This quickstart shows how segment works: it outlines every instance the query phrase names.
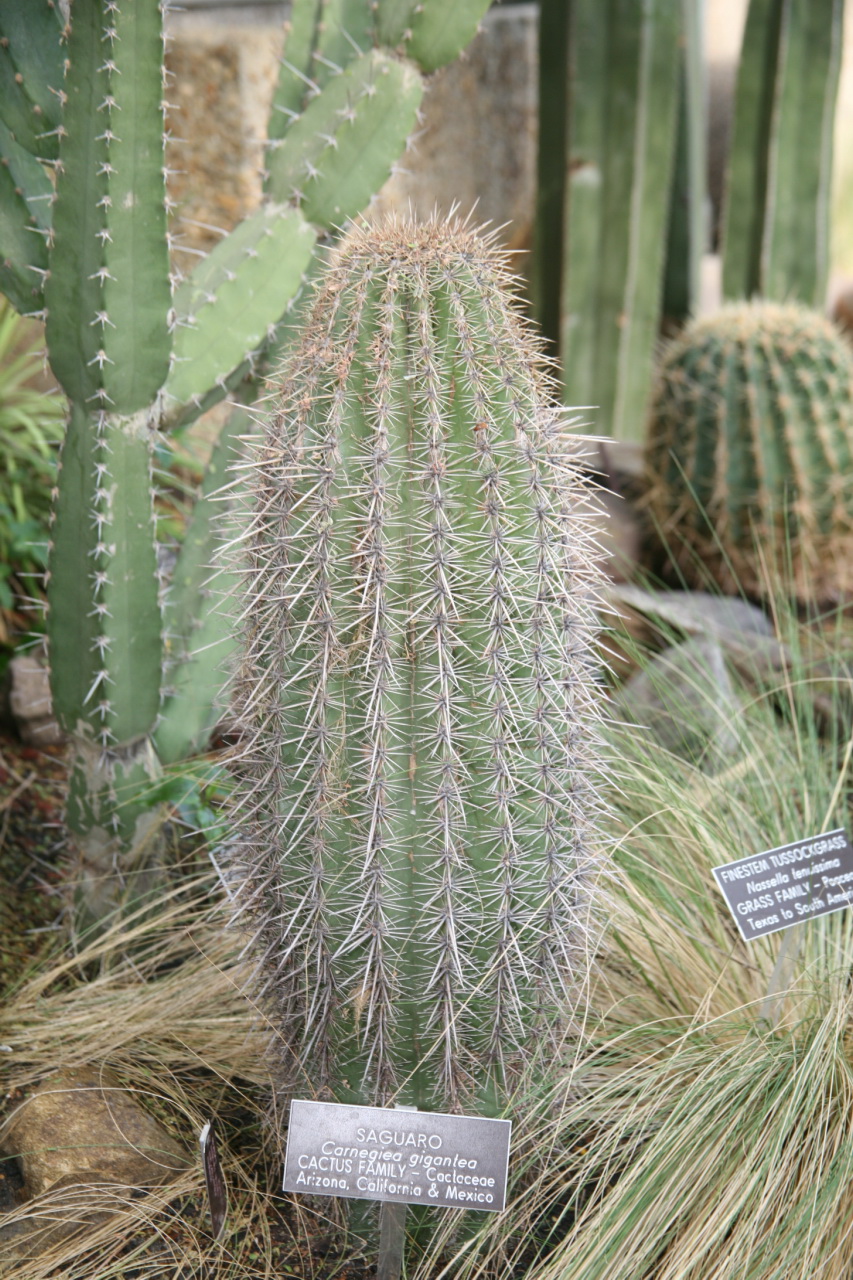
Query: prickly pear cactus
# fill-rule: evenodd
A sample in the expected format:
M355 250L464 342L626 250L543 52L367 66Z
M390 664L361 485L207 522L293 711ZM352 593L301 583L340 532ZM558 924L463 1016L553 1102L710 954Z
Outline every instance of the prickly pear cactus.
M691 325L666 349L658 377L651 410L645 456L649 510L686 579L697 583L710 574L727 590L741 588L756 595L768 590L770 576L783 571L801 599L831 600L853 588L853 359L837 330L821 315L800 306L769 303L734 303Z
M278 402L252 465L253 510L245 547L245 648L235 687L246 737L234 766L241 784L244 901L254 913L292 1057L283 1063L290 1079L344 1100L457 1108L467 1101L494 1109L540 1032L545 1036L578 994L588 964L590 887L596 863L591 830L595 805L595 569L583 484L567 446L535 342L513 305L500 255L463 225L392 223L351 232L326 269L299 347L284 370Z

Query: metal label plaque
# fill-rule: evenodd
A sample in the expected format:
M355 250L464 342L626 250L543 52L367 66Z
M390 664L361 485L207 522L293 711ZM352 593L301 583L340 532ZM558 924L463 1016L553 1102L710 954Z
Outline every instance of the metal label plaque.
M207 1122L203 1127L200 1134L200 1145L214 1239L218 1238L224 1225L227 1209L227 1198L224 1180L218 1154L212 1122Z
M805 921L838 911L853 904L853 850L843 829L839 828L714 868L713 873L744 940L748 942Z
M427 1112L292 1100L290 1111L283 1189L292 1192L498 1212L505 1207L511 1121Z

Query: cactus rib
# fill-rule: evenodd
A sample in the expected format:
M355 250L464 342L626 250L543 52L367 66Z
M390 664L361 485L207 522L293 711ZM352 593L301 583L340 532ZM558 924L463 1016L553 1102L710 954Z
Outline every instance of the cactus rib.
M47 273L48 259L45 225L50 213L48 201L52 195L52 186L41 164L16 143L4 125L0 124L0 289L13 303L17 310L24 314L39 311L43 305L43 281Z
M560 336L565 401L570 404L598 405L601 431L628 439L639 436L652 372L652 359L661 300L667 202L660 195L670 189L675 136L681 4L666 0L640 5L620 1L604 6L593 0L583 0L571 9L568 49L570 58L567 175L564 216L568 227L564 252Z
M68 591L52 594L48 620L55 712L65 731L106 744L127 742L149 731L158 713L161 652L156 560L150 499L150 429L144 415L124 420L97 410L85 410L72 401L71 416L61 455L61 471L50 558L50 578L82 584L91 607L81 608L78 594Z
M60 141L56 198L53 210L53 248L50 273L45 283L46 337L51 367L68 395L82 405L97 399L103 405L101 369L101 338L96 318L103 310L103 245L106 232L106 202L108 198L108 139L91 128L91 121L104 119L100 108L109 96L109 74L105 64L103 44L104 22L100 4L87 3L77 6L68 42L68 67L65 83L64 133ZM68 324L68 317L80 317L80 323Z
M171 298L165 196L161 68L163 39L160 3L114 0L110 9L110 105L108 113L109 141L109 199L105 222L103 308L107 319L101 329L105 354L104 386L114 411L129 415L152 403L168 372L171 344L168 321Z
M203 749L222 709L219 698L225 681L225 667L235 645L232 621L225 604L235 584L225 565L217 564L223 497L220 491L228 479L228 472L240 456L243 436L247 436L252 424L247 412L235 410L223 427L206 470L202 490L194 506L165 599L163 627L166 648L162 710L152 739L159 759L168 765Z
M47 161L56 159L63 84L63 60L61 44L63 25L58 4L53 0L28 0L25 5L16 0L0 0L0 117L19 145L35 157Z

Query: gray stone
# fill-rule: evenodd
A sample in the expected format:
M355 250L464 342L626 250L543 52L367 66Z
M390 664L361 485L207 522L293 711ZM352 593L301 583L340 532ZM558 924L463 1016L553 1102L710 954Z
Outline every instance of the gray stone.
M724 641L730 636L743 638L749 636L772 637L774 633L772 623L760 609L743 600L700 591L670 591L652 592L629 584L617 584L608 590L608 600L621 612L623 607L663 624L668 630L681 632L688 636L708 635Z
M715 639L691 639L656 656L647 667L633 676L613 700L617 716L648 731L656 742L668 750L701 765L709 773L728 763L738 748L740 709L726 666L722 648Z

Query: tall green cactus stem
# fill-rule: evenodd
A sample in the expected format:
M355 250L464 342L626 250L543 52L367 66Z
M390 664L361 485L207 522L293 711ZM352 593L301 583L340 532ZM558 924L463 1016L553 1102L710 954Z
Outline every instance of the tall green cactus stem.
M287 1038L286 1074L340 1099L434 1107L499 1106L537 1031L546 1036L576 996L588 965L590 888L596 861L591 830L595 805L595 598L597 585L586 497L534 340L515 310L500 254L464 226L394 222L350 233L325 273L298 348L284 371L279 403L251 465L254 505L245 540L245 648L235 683L246 740L234 766L241 784L245 901L254 913Z
M541 161L564 169L561 260L551 261L545 249L556 242L553 224L558 202L553 189L538 225L539 298L545 318L559 316L559 343L564 402L573 405L597 406L596 431L627 439L640 439L660 315L667 222L667 199L672 175L678 100L679 40L682 30L682 0L573 0L567 9L566 62L558 82L566 87L566 152ZM560 92L553 87L554 66L549 62L553 82L541 86L542 112L560 110ZM560 138L560 127L548 122L542 137L549 141ZM559 309L547 295L556 288L560 291Z
M124 851L124 874L134 865L156 809L149 796L155 761L147 738L158 715L162 646L151 486L151 444L157 416L153 404L170 366L169 308L171 299L164 196L161 96L162 35L160 6L81 1L75 8L68 41L62 135L60 139L49 273L45 286L47 344L51 365L70 399L71 415L63 448L49 566L49 635L54 711L76 746L66 816L84 866L84 892L93 915L129 886L113 882L117 855Z
M703 6L694 0L682 0L683 28L680 75L680 96L674 169L671 187L662 308L667 325L683 324L699 306L701 279L701 260L708 246L706 170L707 93L706 62L703 38Z
M829 208L832 173L834 119L842 46L843 0L751 0L738 72L723 231L723 288L726 298L741 299L759 295L781 301L800 301L820 308L825 301L829 255Z
M646 462L650 511L686 579L700 584L710 572L726 590L743 589L758 596L772 585L767 574L791 575L799 599L824 602L848 595L853 587L853 360L841 336L823 316L797 305L732 303L713 316L694 322L670 345L662 361L650 415Z

